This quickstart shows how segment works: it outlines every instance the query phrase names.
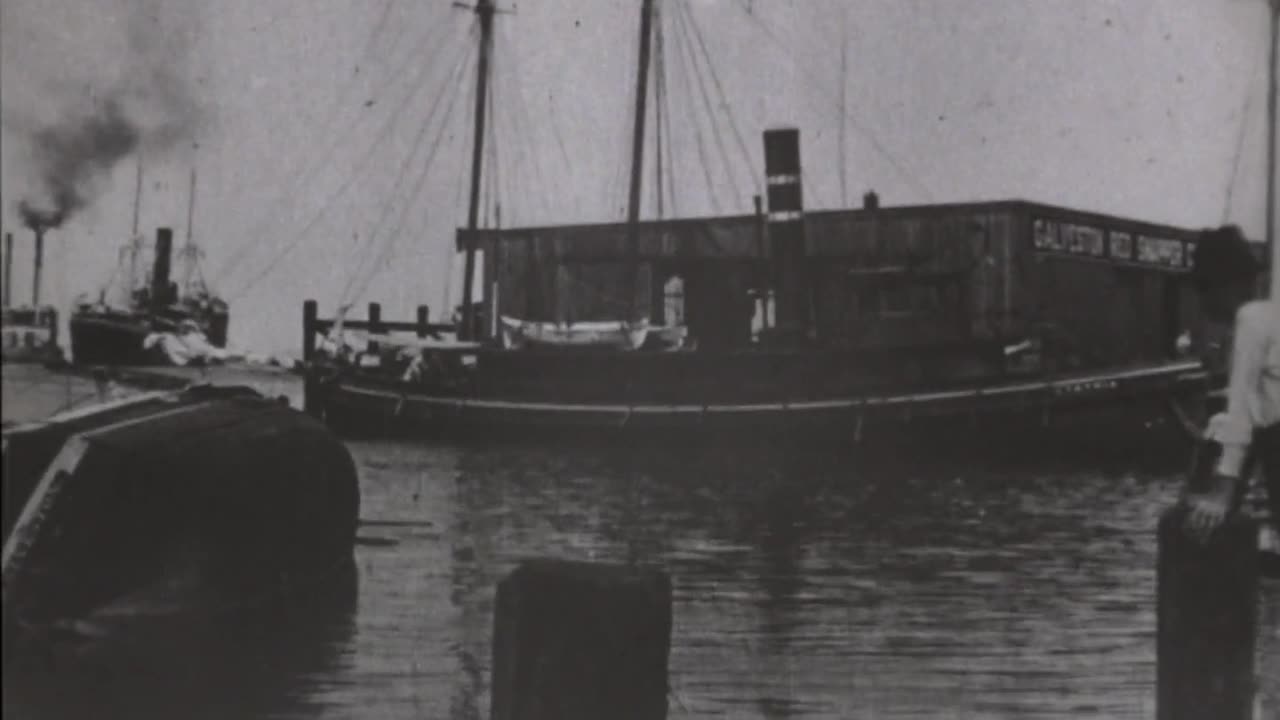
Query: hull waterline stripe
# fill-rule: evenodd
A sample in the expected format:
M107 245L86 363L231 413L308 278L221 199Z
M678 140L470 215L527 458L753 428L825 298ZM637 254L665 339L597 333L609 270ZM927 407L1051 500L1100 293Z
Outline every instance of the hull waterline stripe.
M998 397L1038 391L1049 391L1098 383L1176 375L1176 381L1200 380L1206 377L1199 363L1181 363L1159 367L1100 374L1036 383L1024 383L975 389L888 396L876 396L779 403L752 404L662 405L653 403L636 405L602 404L577 404L483 400L407 394L343 384L339 388L351 394L410 403L446 406L458 409L485 409L542 412L645 414L737 413L742 414L802 410L844 409L865 406L870 407L924 403L932 401Z

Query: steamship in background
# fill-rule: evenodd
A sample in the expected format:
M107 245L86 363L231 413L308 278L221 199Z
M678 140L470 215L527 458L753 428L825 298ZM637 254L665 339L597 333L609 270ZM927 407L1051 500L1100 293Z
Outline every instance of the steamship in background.
M182 365L215 359L226 347L229 322L229 304L208 288L200 271L200 249L193 243L192 232L196 175L192 170L187 240L179 252L183 260L183 278L181 284L172 278L173 234L170 228L159 228L156 233L151 270L139 278L138 265L144 254L144 243L138 231L138 200L141 188L141 167L139 163L138 193L135 199L133 240L123 248L115 277L123 276L115 303L109 300L110 280L94 301L78 301L69 319L72 360L77 365Z
M32 303L28 306L15 306L12 301L13 233L5 233L3 268L3 305L0 309L0 357L4 362L37 363L59 362L62 358L62 352L58 342L59 316L56 308L50 305L41 305L41 279L43 260L43 232L35 232L34 237L34 255L32 285Z
M514 228L480 227L478 213L488 94L487 57L495 8L490 0L475 5L481 30L469 221L457 234L456 249L465 255L462 319L453 327L458 343L434 338L450 329L425 322L383 322L380 307L371 303L368 320L319 319L314 302L304 307L305 406L336 427L353 431L499 434L661 431L679 436L751 429L773 434L795 429L805 436L832 433L846 441L874 428L937 419L968 425L985 418L1012 418L1018 427L1040 427L1070 411L1092 409L1124 413L1134 429L1168 413L1170 401L1199 402L1212 381L1200 360L1197 297L1188 279L1198 231L1021 200L887 207L869 192L861 209L805 211L799 130L781 127L763 132L766 197L757 196L755 215L640 220L649 53L656 19L653 0L639 0L640 28L628 217L625 223Z

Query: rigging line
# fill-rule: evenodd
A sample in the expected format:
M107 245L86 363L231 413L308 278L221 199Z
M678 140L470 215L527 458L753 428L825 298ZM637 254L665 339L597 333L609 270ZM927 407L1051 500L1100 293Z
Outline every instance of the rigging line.
M357 297L367 291L369 285L380 270L380 265L403 230L403 221L409 211L413 206L415 197L419 201L423 198L420 191L427 178L440 144L449 127L449 120L452 116L453 108L460 96L472 96L464 90L460 92L447 92L447 102L435 104L428 119L423 123L418 140L423 138L440 108L444 106L444 114L441 118L438 132L429 149L410 194L405 197L407 201L402 206L391 237L384 239L384 245L377 261L373 263L358 292ZM461 86L461 78L468 73L476 59L467 48L463 48L463 55L455 69L454 79L451 88L455 89ZM351 276L348 287L344 289L344 295L353 287L359 274ZM407 162L402 168L401 182L411 163ZM374 233L381 233L382 228L381 223ZM384 217L390 218L389 211Z
M668 199L672 217L679 217L676 188L676 179L678 175L674 153L674 136L671 126L671 114L670 109L671 101L667 83L669 75L664 47L662 62L661 86L663 95L663 113L659 122L663 125L665 137L667 141L665 146L667 171L668 175L667 182Z
M371 152L367 152L355 172L351 173L341 187L324 202L320 211L316 213L303 229L299 232L248 282L241 288L238 294L242 295L264 277L308 235L318 222L333 206L336 199L341 195L362 175L364 170L375 155ZM426 86L424 82L418 86L416 90L405 98L405 102L400 105L380 130L375 146L379 144L390 135L390 131L410 100L416 96L417 91ZM423 71L415 81L420 82L425 74L426 65L423 65Z
M464 153L458 153L457 158L457 180L455 184L455 196L451 207L458 213L463 214L454 218L453 225L455 229L455 243L444 243L444 249L446 258L443 288L442 312L446 313L445 317L451 317L453 310L451 303L451 292L452 280L456 269L458 252L456 246L456 228L461 227L465 224L465 207L462 202L462 192L467 183L468 162ZM474 88L466 88L463 94L464 101L472 104L474 97Z
M717 214L721 213L716 187L710 172L710 165L705 146L700 125L697 118L697 113L693 113L692 126L701 166L707 186L713 213ZM697 75L687 38L676 32L677 55L686 63L685 67L694 69L680 75L685 78L686 89L691 98L693 95L693 89L687 77L691 74Z
M656 146L654 154L654 195L657 218L664 218L664 155L666 151L663 141L664 106L666 102L665 89L665 70L663 60L665 12L661 12L662 4L655 4L658 22L654 24L655 31L654 44L655 95L654 112L655 117L654 128Z
M461 93L451 93L437 134L427 152L427 156L409 197L423 198L422 189L429 175L429 171L436 157L441 144L447 134L455 103ZM387 260L401 237L405 218L415 203L407 202L402 206L400 216L397 220L395 233L386 244L383 252L373 267L363 286L352 301L362 298L374 279L383 270ZM429 214L429 202L427 211L418 226L425 225L425 216Z
M404 100L387 119L380 129L374 142L362 158L355 169L335 192L328 197L311 219L257 275L241 289L239 294L243 294L301 242L317 224L333 207L336 200L350 188L369 166L375 155L372 150L390 136L390 132L409 103L425 85L422 81L425 77L429 65L423 65L415 81L417 85L414 91L405 96Z
M275 202L264 207L262 216L245 236L238 250L232 254L216 274L219 280L223 279L243 261L242 249L249 245L283 216L279 211L283 202L298 197L287 193L292 189L308 185L315 180L318 173L331 161L336 150L342 146L338 141L353 131L357 125L368 117L363 104L353 107L356 112L330 142L325 152L305 156L313 163L297 166L291 174L300 182L281 184ZM430 66L437 53L446 43L428 43L437 31L447 27L447 23L433 24L421 43L408 53L394 70L383 77L381 83L374 89L373 96L380 96L394 83L404 77L410 63L419 53L422 47L430 47L434 50L426 58L413 82L418 82L425 70ZM326 132L317 134L317 140L328 134L328 128L335 124L332 119L342 116L341 107L338 111L328 116L331 120L326 126ZM410 96L414 91L415 84L410 84ZM373 151L371 147L365 150L367 154Z
M724 141L716 120L716 112L707 90L703 73L698 65L688 18L680 18L679 24L689 46L689 51L693 56L694 74L707 116L713 138L717 149L723 162L723 167L735 198L739 201L745 201L746 197L741 191L739 187L729 159L729 154L724 145ZM731 201L728 206L732 207L735 204Z
M696 13L690 8L682 4L679 6L685 15L686 28L691 28L700 48L706 65L710 73L713 84L721 102L721 107L724 111L738 148L741 153L757 193L763 192L760 178L756 172L750 153L747 148L743 135L737 123L734 119L730 102L721 82L711 55L707 47L704 36L697 21Z
M383 235L385 226L394 211L397 198L397 192L404 184L406 178L441 107L446 107L446 113L450 112L453 103L459 93L457 89L460 81L470 66L473 59L467 47L462 47L459 52L450 82L445 89L447 102L435 102L419 128L410 151L405 157L400 165L393 187L379 209L377 222L366 240L366 244L371 251L376 239ZM355 286L366 267L366 260L374 256L366 251L361 257L355 271L349 276L340 296L341 304L345 304L349 299L348 295ZM425 173L432 156L428 154L428 159L419 172ZM441 129L447 127L447 114L441 120ZM397 226L392 232L399 233L401 228ZM404 199L411 203L412 194ZM382 242L387 243L387 238L383 237Z
M1239 168L1245 139L1249 125L1249 119L1252 106L1253 94L1251 87L1257 74L1260 63L1256 57L1245 84L1245 97L1241 113L1241 118L1238 135L1225 195L1222 223L1228 222L1232 207L1234 191L1239 174Z
M522 82L515 81L515 92L508 90L505 96L515 96L515 111L520 119L512 134L516 139L517 150L526 158L540 190L538 194L539 206L548 218L553 214L547 192L554 185L544 182L549 175L545 170L541 153L538 153L532 137L520 132L520 128L535 128ZM566 163L566 172L568 169L567 153L564 158ZM515 122L515 119L509 117L508 122ZM503 32L509 32L504 24ZM509 43L508 47L514 47L514 43Z
M932 192L900 163L881 141L846 108L845 119L872 144L873 148L885 158L899 175L928 201L932 202L934 197ZM804 74L807 80L816 87L821 87L816 78L805 70L790 54L786 46L756 14L747 11L748 18L759 27L769 40L779 47L797 70Z
M239 249L231 254L216 274L219 280L226 278L242 259L240 251L270 227L272 221L280 216L275 212L283 202L289 198L286 194L292 184L281 184L273 202L264 206L262 214L241 242ZM334 107L339 109L347 107L358 76L359 66L371 57L376 42L384 28L389 17L391 5L398 0L387 0L374 30L360 54L351 74L339 92ZM304 145L300 151L306 154L296 155L286 176L308 176L307 183L311 180L318 168L303 164L308 160L314 160L316 155L304 152L330 134L343 113L339 110L326 115L326 121L314 135L314 142ZM402 25L393 37L388 53L394 50L404 33ZM375 93L380 94L385 90L388 83L384 82ZM365 117L358 107L355 122ZM353 121L339 136L350 132L354 125ZM387 76L384 81L400 76L401 71Z
M515 111L519 118L508 117L508 124L515 123L511 131L517 156L514 162L515 172L524 174L523 180L517 180L517 187L513 190L518 191L522 187L537 187L537 206L543 218L550 218L552 211L548 193L557 184L546 182L548 175L544 171L542 159L532 139L520 132L520 128L533 128L532 115L528 112L519 83L516 83L517 91L515 95L517 100ZM531 172L533 185L521 185L530 181Z
M489 123L488 128L489 139L487 143L487 148L490 158L490 195L488 199L491 207L490 227L496 227L500 221L501 203L502 198L501 193L500 156L497 140L497 124L496 117L494 122ZM496 114L495 108L496 82L489 82L487 88L487 96L486 101L490 114ZM498 47L491 48L490 57L490 68L491 78L499 69L498 59L499 55Z

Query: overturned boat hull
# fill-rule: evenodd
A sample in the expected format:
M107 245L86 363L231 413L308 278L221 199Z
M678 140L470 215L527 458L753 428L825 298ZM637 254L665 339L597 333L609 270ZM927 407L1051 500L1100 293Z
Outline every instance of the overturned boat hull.
M151 394L59 416L4 433L4 627L29 637L56 628L93 635L103 629L173 619L213 618L266 604L321 583L351 561L360 494L352 460L342 443L317 421L248 389L203 387L172 393Z

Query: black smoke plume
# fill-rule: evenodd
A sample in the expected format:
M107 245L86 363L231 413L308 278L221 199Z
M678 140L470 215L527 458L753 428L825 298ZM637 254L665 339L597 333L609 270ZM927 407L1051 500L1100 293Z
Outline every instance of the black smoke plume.
M38 190L39 201L28 198L19 201L19 210L23 223L33 230L56 228L91 201L100 183L116 164L136 150L140 142L140 130L124 113L119 101L110 99L102 103L99 113L42 128L33 137L35 157L39 167Z
M83 89L71 94L65 77L44 77L42 82L47 92L61 98L58 113L30 118L19 127L8 125L27 146L31 164L26 173L29 181L16 208L23 223L34 230L57 228L94 202L118 164L139 152L149 161L159 159L170 150L196 141L202 114L187 73L191 67L189 50L200 30L197 6L176 5L158 0L102 0L105 5L115 6L127 20L122 54L101 58L101 65L115 76L84 77Z

